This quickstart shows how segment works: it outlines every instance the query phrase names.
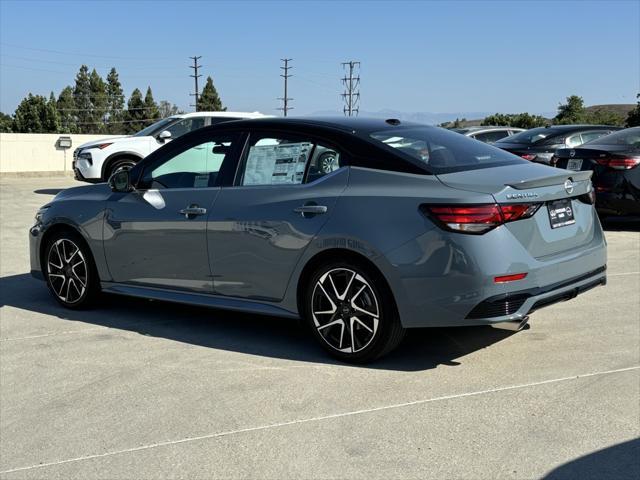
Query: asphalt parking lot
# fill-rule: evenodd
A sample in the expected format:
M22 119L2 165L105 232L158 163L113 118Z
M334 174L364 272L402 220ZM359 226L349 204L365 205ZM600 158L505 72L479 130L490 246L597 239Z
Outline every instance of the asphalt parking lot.
M51 299L44 284L29 277L27 231L36 210L62 188L78 184L66 177L0 180L0 478L7 478L386 478L639 478L640 468L640 232L630 221L607 224L609 285L533 314L530 330L514 334L486 327L412 331L396 353L368 367L341 365L329 359L295 322L111 296L103 300L100 309L78 312L64 310Z

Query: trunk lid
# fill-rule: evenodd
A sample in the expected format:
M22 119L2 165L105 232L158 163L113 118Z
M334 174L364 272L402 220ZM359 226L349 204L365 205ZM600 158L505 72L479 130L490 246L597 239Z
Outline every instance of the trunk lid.
M507 166L451 173L438 175L438 179L444 184L455 189L490 194L498 204L536 203L541 206L531 218L510 222L498 228L506 228L533 257L539 258L575 249L590 242L593 238L596 226L596 221L592 205L582 201L577 198L591 191L591 171L573 172L533 163L523 163ZM550 219L550 209L557 207L553 202L559 200L567 200L576 223L553 228Z

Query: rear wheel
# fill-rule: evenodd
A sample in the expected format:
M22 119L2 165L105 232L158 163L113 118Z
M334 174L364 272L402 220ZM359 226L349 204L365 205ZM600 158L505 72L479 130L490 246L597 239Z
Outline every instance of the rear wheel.
M129 169L133 168L137 163L135 159L130 157L121 158L116 160L110 164L105 174L105 180L109 180L110 177L115 173L122 170Z
M384 279L370 268L350 262L336 262L319 268L311 277L304 294L304 317L309 327L320 344L333 356L344 361L356 363L364 363L372 361L393 350L400 343L405 333L400 323L394 300Z
M76 233L65 231L54 235L48 242L45 252L45 267L44 271L49 289L58 302L68 308L77 309L86 308L93 303L99 291L99 283L97 274L90 251L80 236Z

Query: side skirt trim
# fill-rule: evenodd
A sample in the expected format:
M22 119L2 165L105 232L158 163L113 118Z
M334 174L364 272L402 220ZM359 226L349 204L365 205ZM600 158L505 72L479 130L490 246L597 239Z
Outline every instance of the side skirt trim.
M193 305L198 306L265 315L299 319L298 314L274 305L266 303L251 300L214 295L186 292L158 288L137 286L106 282L101 282L103 292L128 296Z

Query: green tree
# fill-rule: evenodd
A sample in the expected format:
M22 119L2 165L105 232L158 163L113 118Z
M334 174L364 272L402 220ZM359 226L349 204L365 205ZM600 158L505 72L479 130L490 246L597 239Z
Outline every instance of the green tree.
M638 99L636 107L631 111L629 113L626 120L626 127L640 126L640 93L638 93L636 98Z
M9 115L4 113L0 112L0 132L5 133L7 133L12 132L13 120L12 116Z
M46 106L46 98L42 96L29 94L21 102L18 106L14 114L13 131L20 133L43 133L42 119L44 115L44 111Z
M170 102L162 99L159 103L158 107L160 118L165 118L174 115L180 114L185 112L180 110L178 106Z
M15 113L12 126L13 131L19 133L53 133L58 132L60 127L55 98L52 93L48 102L45 96L29 94L21 102L18 106Z
M54 93L51 91L49 99L46 103L43 110L42 115L42 124L43 132L54 133L58 133L61 127L59 114L57 109L57 105Z
M158 106L154 100L151 88L148 86L144 100L144 107L147 121L147 125L149 125L160 119L160 114Z
M554 119L554 124L577 124L585 122L585 113L584 101L581 96L572 95L566 98L566 104L560 104L558 108L558 113Z
M512 126L511 123L514 115L496 113L496 114L485 117L481 124L483 126Z
M91 133L93 128L93 116L92 114L93 110L91 94L91 82L87 65L82 65L77 73L73 93L75 108L75 115L77 119L78 133Z
M56 103L60 121L60 133L78 133L77 119L76 115L77 111L75 105L73 90L72 86L66 86L60 93Z
M89 80L91 95L91 121L92 125L89 125L92 133L102 133L106 131L106 127L105 123L107 110L108 106L107 101L107 86L102 78L94 68L89 76Z
M200 96L199 97L197 102L196 111L227 111L226 107L223 107L222 102L214 85L211 77L209 76Z
M122 87L119 80L119 76L115 68L112 68L107 77L107 85L106 89L107 93L107 112L108 116L107 121L107 131L111 134L120 134L125 132L125 126L122 122L124 119L124 107L125 101Z
M125 117L125 133L132 134L137 132L146 126L146 121L145 106L141 91L136 87L129 98L127 105L127 109Z
M527 129L549 125L550 121L546 118L538 115L533 115L526 112L514 115L511 121L510 126Z

